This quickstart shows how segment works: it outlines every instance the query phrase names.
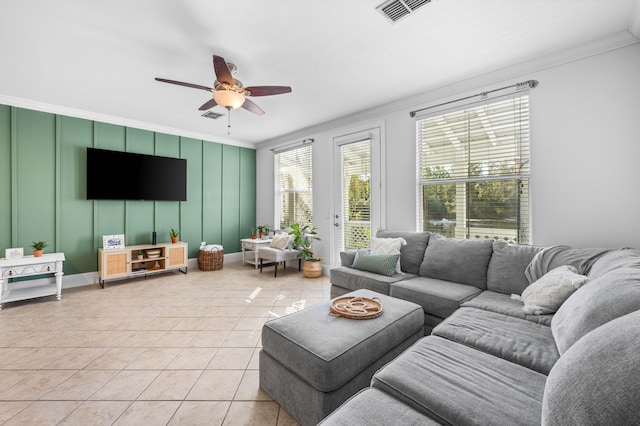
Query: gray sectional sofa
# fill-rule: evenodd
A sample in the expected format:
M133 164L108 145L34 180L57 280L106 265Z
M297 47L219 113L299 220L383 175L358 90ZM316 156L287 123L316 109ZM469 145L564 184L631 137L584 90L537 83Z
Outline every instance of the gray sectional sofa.
M404 238L407 244L401 247L400 263L403 273L388 276L353 268L355 252L341 252L342 265L331 270L332 298L362 288L420 304L425 312L424 337L376 373L369 387L358 393L323 421L322 425L389 424L412 424L484 425L611 425L640 424L640 252L632 249L580 249L563 246L541 247L508 244L491 240L458 240L427 233L393 232L382 230L377 233L378 238ZM525 312L522 302L511 297L522 293L527 287L561 265L570 265L589 279L565 300L554 314L539 315Z

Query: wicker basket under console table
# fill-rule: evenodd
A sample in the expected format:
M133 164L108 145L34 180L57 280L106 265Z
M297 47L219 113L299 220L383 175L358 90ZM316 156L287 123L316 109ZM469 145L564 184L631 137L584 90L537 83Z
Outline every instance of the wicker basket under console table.
M144 245L126 246L122 249L112 250L98 249L98 265L99 281L102 289L106 280L144 276L155 273L177 270L187 274L188 244L184 242L176 243L163 243L152 245ZM143 252L143 259L138 259L139 250ZM151 255L149 252L156 253Z

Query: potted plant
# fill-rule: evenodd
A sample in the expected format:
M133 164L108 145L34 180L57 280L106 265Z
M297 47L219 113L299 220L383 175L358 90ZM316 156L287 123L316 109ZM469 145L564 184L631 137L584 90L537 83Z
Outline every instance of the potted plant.
M143 250L138 250L137 257L138 260L142 260L144 256Z
M271 229L270 225L266 224L268 225L263 225L264 229L264 234L268 237L270 233Z
M175 244L176 243L178 242L179 231L178 233L175 229L171 228L170 234L171 242Z
M33 245L32 243L33 253L34 257L41 257L43 254L43 250L47 245L47 243L43 241L37 241L39 242L32 241Z
M250 228L251 230L251 239L257 239L256 232L256 228L252 228L254 227Z
M268 225L256 225L256 230L257 228L259 238L262 238L264 235L265 227Z
M303 273L304 277L309 278L316 278L322 275L322 270L321 259L314 256L312 245L313 240L321 240L317 236L317 228L312 225L306 225L302 226L296 223L290 226L291 230L289 234L294 236L294 246L301 252L297 255L304 260Z

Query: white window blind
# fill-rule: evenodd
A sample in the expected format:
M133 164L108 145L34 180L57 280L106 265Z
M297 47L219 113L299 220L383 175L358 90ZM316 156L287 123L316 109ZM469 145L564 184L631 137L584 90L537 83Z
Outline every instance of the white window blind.
M514 97L420 119L416 121L417 155L418 229L456 238L489 238L524 244L529 242L529 112L528 95Z
M371 168L371 140L367 140L351 143L340 146L342 163L342 193L343 241L343 250L350 250L369 247L371 234L371 215L370 190Z
M274 165L276 185L276 222L281 230L296 222L303 225L312 224L312 145L306 145L301 147L274 154Z

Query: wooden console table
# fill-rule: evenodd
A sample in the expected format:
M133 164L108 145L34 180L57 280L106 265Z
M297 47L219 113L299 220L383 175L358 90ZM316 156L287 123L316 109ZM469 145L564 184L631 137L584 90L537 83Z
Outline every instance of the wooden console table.
M0 310L3 303L53 295L57 295L57 300L61 300L62 288L63 264L65 258L64 253L51 253L38 257L30 256L14 259L0 258ZM9 282L12 278L33 277L31 280L36 279L38 275L53 274L55 277L55 283L37 284L35 285L27 280Z
M102 289L106 280L144 275L172 270L178 270L185 274L187 273L188 251L188 244L184 242L176 243L162 243L154 245L145 245L127 246L122 249L110 250L105 250L101 248L98 251L98 267L99 281ZM153 250L157 251L157 255L150 257L148 251ZM137 259L138 251L143 251L143 259Z

